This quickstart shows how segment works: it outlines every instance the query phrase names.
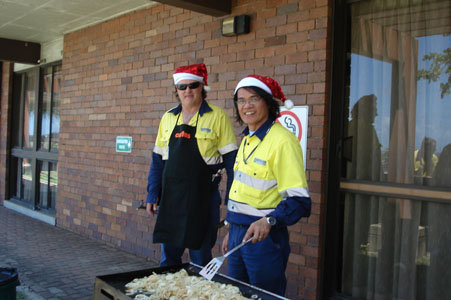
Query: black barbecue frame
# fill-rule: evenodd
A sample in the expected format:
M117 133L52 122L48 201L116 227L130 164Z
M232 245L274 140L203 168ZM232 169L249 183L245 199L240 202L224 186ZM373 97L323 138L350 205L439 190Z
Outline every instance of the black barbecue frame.
M199 273L202 267L191 262L182 264L165 267L160 267L133 271L120 273L97 276L95 280L93 300L133 300L136 294L130 295L126 295L126 289L125 285L133 280L133 279L146 277L154 273L158 274L175 273L184 268L190 276L201 276ZM234 285L239 288L243 296L254 299L271 300L289 300L289 299L275 294L265 290L232 278L218 272L211 280L221 283Z

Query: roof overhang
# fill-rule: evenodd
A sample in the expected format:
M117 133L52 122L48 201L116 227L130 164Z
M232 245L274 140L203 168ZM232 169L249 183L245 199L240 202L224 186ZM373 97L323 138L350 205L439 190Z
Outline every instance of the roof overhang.
M230 14L232 5L232 0L156 0L156 2L162 3L181 8L191 10L196 12L213 16L218 17Z
M0 39L0 60L10 61L22 63L27 64L40 64L40 55L41 45L38 43L1 38Z

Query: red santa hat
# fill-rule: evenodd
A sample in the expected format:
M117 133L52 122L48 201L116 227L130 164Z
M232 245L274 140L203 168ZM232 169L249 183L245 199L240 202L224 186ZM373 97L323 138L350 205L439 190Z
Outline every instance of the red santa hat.
M286 98L278 82L272 78L268 77L251 74L241 80L236 87L234 94L236 94L239 88L244 87L258 87L271 95L276 99L282 101L287 109L291 109L294 105L292 101Z
M207 83L207 76L208 78L207 70L205 64L201 63L202 64L196 64L185 66L181 66L176 69L173 75L174 83L174 84L178 84L180 81L185 80L194 80L200 82L204 84L204 89L209 92L210 88Z

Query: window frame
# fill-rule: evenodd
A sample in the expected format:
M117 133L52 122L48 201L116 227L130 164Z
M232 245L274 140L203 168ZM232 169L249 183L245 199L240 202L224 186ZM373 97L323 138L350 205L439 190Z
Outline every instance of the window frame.
M40 206L40 195L39 186L40 170L38 170L38 161L40 161L58 164L58 150L54 150L50 148L51 136L49 139L49 150L41 150L41 131L40 124L42 117L42 95L43 69L52 67L52 89L51 108L53 111L53 77L55 73L55 68L62 65L62 61L51 63L16 72L14 72L13 89L13 101L20 101L20 104L13 105L12 114L12 120L16 119L16 123L12 122L11 131L11 136L17 135L16 140L11 142L10 156L12 162L16 160L16 164L10 163L10 201L34 210L40 210L55 216L57 208L53 207L47 209ZM24 127L25 85L26 87L27 74L31 74L36 78L37 82L34 91L36 98L34 105L34 110L38 116L34 118L34 143L32 148L24 148ZM31 161L33 181L32 184L32 192L33 198L32 202L25 201L16 196L22 194L21 185L18 185L18 180L22 177L21 168L18 168L20 161L25 158Z

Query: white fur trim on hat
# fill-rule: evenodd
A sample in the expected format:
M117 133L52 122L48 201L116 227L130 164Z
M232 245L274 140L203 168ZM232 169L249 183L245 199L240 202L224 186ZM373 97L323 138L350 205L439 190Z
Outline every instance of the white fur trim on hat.
M284 104L285 108L289 110L294 107L294 104L292 100L288 99L284 101Z
M199 82L204 83L203 77L202 76L198 76L190 73L175 73L174 75L173 73L174 84L178 84L180 81L185 80L194 80Z
M271 95L272 95L272 93L269 87L261 81L256 78L252 77L245 77L239 82L235 89L234 95L235 94L236 94L239 88L244 87L248 87L253 86L258 87L262 89Z

